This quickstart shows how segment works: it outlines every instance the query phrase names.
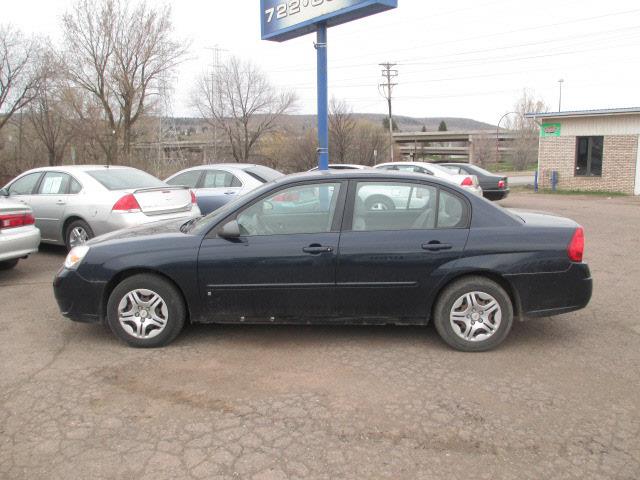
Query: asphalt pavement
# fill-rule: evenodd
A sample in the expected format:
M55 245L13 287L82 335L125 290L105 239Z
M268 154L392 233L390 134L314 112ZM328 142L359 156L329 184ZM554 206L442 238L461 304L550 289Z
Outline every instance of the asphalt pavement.
M639 233L640 203L637 199L517 193L502 202L506 206L548 211L574 218L586 227L587 257L594 275L594 298L587 309L562 316L517 323L501 348L480 355L451 351L430 327L191 326L168 348L142 351L126 347L102 326L71 323L59 314L50 283L65 256L63 250L47 247L0 278L0 479L13 479L327 479L640 479L640 321L635 304L640 297Z

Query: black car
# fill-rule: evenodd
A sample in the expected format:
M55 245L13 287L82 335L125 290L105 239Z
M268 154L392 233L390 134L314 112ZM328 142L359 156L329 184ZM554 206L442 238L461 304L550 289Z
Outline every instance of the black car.
M592 282L588 266L582 262L584 243L583 229L570 219L535 213L509 212L446 181L417 174L362 170L354 171L309 173L285 177L258 189L197 220L169 222L107 234L71 251L54 281L55 294L63 315L81 322L106 322L117 336L136 348L167 345L179 334L185 322L234 323L426 324L432 320L443 339L452 347L466 351L483 351L499 345L506 337L515 318L548 316L584 308L591 298ZM370 209L369 196L390 196L397 200L392 210Z
M507 197L509 193L508 181L507 177L494 174L478 166L465 163L443 163L439 164L450 169L453 173L475 175L483 191L483 196L491 201L501 200Z

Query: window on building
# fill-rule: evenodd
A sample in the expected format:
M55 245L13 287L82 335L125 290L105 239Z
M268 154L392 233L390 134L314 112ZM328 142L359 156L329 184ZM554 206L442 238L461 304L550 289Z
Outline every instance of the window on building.
M593 136L589 137L577 137L575 173L576 176L602 176L603 149L603 141L604 137L600 136Z

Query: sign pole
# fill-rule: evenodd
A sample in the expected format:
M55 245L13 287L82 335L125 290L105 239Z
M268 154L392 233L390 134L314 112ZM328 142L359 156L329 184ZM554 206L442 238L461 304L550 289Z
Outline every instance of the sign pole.
M317 53L317 96L318 106L317 110L318 120L318 164L319 170L328 170L329 162L329 139L328 116L328 67L327 44L327 24L323 22L317 25L317 42L315 46Z

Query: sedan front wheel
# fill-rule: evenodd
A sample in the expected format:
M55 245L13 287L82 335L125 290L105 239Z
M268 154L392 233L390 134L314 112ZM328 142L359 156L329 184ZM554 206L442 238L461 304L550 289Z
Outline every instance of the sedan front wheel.
M161 277L150 274L138 274L124 280L115 287L109 298L107 309L107 320L110 328L118 337L133 347L148 348L158 347L166 345L176 338L182 329L186 318L186 309L180 292L169 282Z

